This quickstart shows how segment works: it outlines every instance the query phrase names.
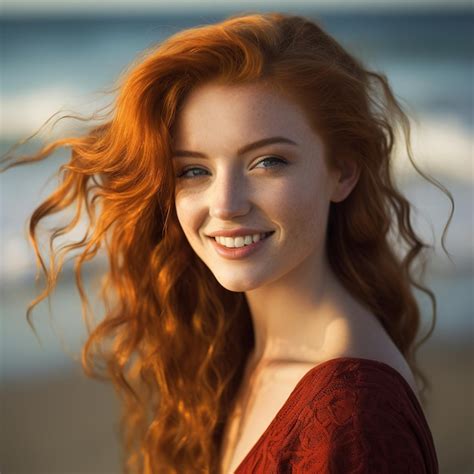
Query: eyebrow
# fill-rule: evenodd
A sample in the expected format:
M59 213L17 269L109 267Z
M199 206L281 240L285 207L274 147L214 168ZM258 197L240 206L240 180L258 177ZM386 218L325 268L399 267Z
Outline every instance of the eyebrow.
M284 143L293 145L297 146L297 143L290 139L280 136L271 137L262 139L252 143L246 145L238 149L237 152L238 155L242 155L253 150L272 144L277 143ZM199 152L186 150L176 150L173 154L173 158L184 157L209 158L204 154Z

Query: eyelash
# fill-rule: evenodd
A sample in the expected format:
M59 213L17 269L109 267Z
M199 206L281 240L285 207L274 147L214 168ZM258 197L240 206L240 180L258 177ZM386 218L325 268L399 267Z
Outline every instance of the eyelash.
M185 177L184 175L188 172L192 170L198 170L207 171L202 168L191 167L181 171L179 175L177 175L177 178L186 179L193 179L198 178L204 176L202 175ZM268 160L278 161L277 162L279 163L275 167L279 167L287 164L287 161L275 156L268 156L263 159L257 163L257 165ZM273 168L273 165L272 167L269 168Z

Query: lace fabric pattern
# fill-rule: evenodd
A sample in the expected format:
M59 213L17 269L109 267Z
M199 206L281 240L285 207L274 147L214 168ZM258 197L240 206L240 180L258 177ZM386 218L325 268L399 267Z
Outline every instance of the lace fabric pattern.
M234 474L416 474L439 474L438 461L432 435L421 406L411 387L398 371L383 362L367 359L342 357L323 362L304 375L274 419L238 467Z

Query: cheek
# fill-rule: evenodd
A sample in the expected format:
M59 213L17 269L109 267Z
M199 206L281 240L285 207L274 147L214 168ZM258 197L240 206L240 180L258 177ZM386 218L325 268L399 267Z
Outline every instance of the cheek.
M272 205L276 214L284 227L287 234L293 237L300 243L303 238L311 239L314 243L314 236L324 231L325 223L329 205L324 188L321 184L314 180L308 179L303 179L282 187L277 191L278 199L274 200Z
M188 241L191 235L191 231L196 228L197 222L197 218L198 210L196 204L196 200L191 197L192 196L179 194L175 198L175 207L178 220L184 232L188 238Z

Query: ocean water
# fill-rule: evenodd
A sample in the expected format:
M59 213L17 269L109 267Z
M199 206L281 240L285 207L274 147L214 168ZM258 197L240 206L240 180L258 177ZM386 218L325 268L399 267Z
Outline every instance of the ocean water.
M407 161L403 148L397 152L398 175L404 189L416 208L415 227L436 249L431 269L444 313L440 323L441 336L453 339L472 334L473 242L473 102L472 11L414 12L388 13L308 10L305 14L313 18L368 66L386 74L394 91L412 118L414 156L420 167L448 187L457 202L446 243L452 262L441 251L441 233L450 213L450 202L441 192L415 174ZM128 17L20 18L0 18L1 44L1 113L0 152L4 154L12 144L33 134L53 114L61 110L87 115L111 101L112 96L103 94L143 51L183 28L220 20L225 16L217 12L194 14L190 11L185 15L152 15ZM10 170L0 175L2 252L1 283L4 288L15 288L19 285L30 285L36 269L33 252L27 240L27 219L36 206L52 191L57 183L52 175L67 158L65 152L57 152L46 162ZM29 344L17 334L25 330L24 313L25 297L13 299L4 293L2 305L4 328L10 335L7 352ZM76 130L80 123L64 120L52 130L48 128L38 136L42 141ZM84 228L82 224L62 240L76 240L82 237ZM60 295L58 304L68 306L71 288L67 287ZM71 334L77 330L76 323L70 321L64 328ZM35 149L39 142L33 141L30 145L19 149L23 152ZM61 215L47 221L51 225L61 222Z

